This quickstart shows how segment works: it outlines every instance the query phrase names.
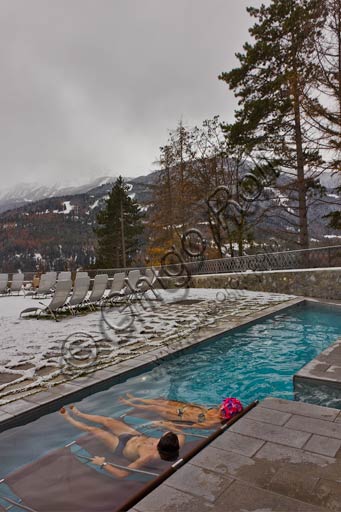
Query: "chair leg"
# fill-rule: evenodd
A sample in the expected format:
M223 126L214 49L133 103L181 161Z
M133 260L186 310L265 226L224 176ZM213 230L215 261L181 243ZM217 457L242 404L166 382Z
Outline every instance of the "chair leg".
M57 322L60 320L58 320L55 312L48 307L47 308L48 310L55 321Z

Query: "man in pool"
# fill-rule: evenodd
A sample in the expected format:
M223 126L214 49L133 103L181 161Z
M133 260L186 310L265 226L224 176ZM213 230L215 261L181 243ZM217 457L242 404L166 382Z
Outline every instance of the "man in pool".
M138 409L156 413L161 417L169 421L176 422L184 427L188 426L196 428L214 428L221 424L222 421L226 421L243 410L242 404L235 398L225 398L220 406L213 408L209 408L200 405L159 398L157 399L149 399L136 397L127 392L127 398L121 398L120 402Z
M92 434L101 441L113 452L117 455L122 455L131 462L127 467L132 470L142 468L151 461L158 460L174 461L178 458L180 448L184 445L185 437L182 433L178 435L173 432L167 432L159 439L148 437L142 434L122 421L112 418L96 415L82 413L74 406L69 406L72 413L78 417L101 425L107 429L107 430L80 421L71 416L64 407L59 411L65 420L80 430L88 432ZM129 475L129 471L122 470L106 463L105 458L96 456L92 460L93 463L103 468L108 472L119 478L123 478Z

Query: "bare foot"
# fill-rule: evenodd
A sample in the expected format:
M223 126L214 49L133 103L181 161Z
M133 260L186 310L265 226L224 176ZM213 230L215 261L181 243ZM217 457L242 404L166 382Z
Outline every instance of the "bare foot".
M72 412L76 415L80 415L81 414L79 410L72 404L73 405L69 405L71 406L69 407Z
M130 401L122 397L121 396L118 400L120 403L132 406L135 406L133 405L135 404Z

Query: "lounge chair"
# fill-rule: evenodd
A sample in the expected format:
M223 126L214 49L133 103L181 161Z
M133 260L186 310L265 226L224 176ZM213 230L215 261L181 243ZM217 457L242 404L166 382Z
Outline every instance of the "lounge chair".
M9 293L17 292L19 296L19 294L23 287L24 275L23 273L17 273L12 275L12 283L9 291L11 292Z
M46 296L52 293L53 293L56 282L57 277L57 273L53 271L45 273L41 276L38 289L34 291L29 291L28 294L33 295L33 298L38 298L44 296Z
M104 301L112 304L112 305L121 300L126 296L125 273L120 271L119 273L115 273L113 277L109 294L104 297Z
M129 296L132 300L134 298L141 299L148 290L151 290L156 298L158 297L154 289L153 284L156 280L156 277L151 269L146 269L144 277L139 270L133 270L129 272L128 276L125 280Z
M75 279L77 279L81 277L88 277L88 272L84 271L77 271L76 274Z
M138 283L142 276L140 270L130 270L127 277L125 280L126 283L129 288L132 292L136 291L138 287Z
M159 273L157 270L149 268L146 268L145 271L145 277L147 278L150 283L152 287L154 287L159 278Z
M6 294L9 292L8 283L8 274L0 274L0 294Z
M23 314L30 313L34 313L35 311L37 318L43 314L51 315L57 322L57 313L65 307L67 299L69 295L71 290L72 284L71 280L65 281L61 280L56 283L55 291L51 301L49 305L41 304L45 307L41 308L37 307L33 307L27 308L20 313L21 318Z
M67 280L71 280L71 271L60 271L58 275L58 281Z
M85 277L80 277L75 280L73 291L71 296L66 306L72 314L75 314L77 310L82 306L86 298L87 292L88 294L90 284L90 280L89 276Z
M85 300L88 305L90 309L96 310L96 304L100 305L102 300L103 300L107 285L108 281L108 274L97 274L94 279L93 287L89 297Z

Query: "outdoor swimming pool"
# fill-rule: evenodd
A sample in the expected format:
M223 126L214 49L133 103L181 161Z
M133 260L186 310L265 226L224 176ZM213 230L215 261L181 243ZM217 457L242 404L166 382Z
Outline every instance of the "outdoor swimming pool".
M124 418L126 422L137 426L142 432L158 437L162 433L149 425L148 420L129 417L129 407L120 403L119 398L130 392L139 397L162 397L207 405L219 404L225 396L234 396L240 399L245 405L256 399L260 400L269 395L289 399L294 399L292 378L295 372L336 340L341 334L341 317L339 308L311 303L304 303L284 310L201 344L152 366L104 391L98 392L81 400L76 405L84 412L112 417L120 417L127 414ZM58 449L75 440L80 436L80 432L73 426L67 423L57 411L25 425L11 429L0 434L0 479L18 468L40 458L52 450Z

